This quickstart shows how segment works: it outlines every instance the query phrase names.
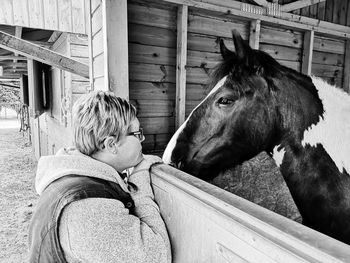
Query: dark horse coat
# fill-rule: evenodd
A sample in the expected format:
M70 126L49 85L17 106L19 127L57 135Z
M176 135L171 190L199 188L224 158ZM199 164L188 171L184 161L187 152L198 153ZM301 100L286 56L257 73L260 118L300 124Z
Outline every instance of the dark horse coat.
M350 244L350 118L350 98L347 94L315 77L312 78L280 64L265 52L251 49L236 31L233 31L233 39L235 46L235 52L228 50L222 40L220 44L223 61L213 73L210 86L212 91L192 112L189 117L174 135L168 145L163 157L164 162L175 164L179 168L200 178L209 180L217 176L219 172L251 158L264 150L276 160L293 198L303 218L304 224L323 233Z

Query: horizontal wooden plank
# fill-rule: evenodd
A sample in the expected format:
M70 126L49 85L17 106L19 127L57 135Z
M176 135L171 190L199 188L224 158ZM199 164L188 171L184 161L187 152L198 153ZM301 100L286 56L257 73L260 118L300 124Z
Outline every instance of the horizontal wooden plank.
M168 82L175 83L175 67L173 66L155 65L150 64L130 63L129 68L129 77L130 81L136 81L159 82Z
M280 60L279 60L278 61L280 64L293 69L299 72L300 72L301 68L301 62L297 61Z
M148 118L138 117L138 118L140 122L140 126L144 129L144 133L147 134L170 134L174 133L174 129L175 125L174 121L174 117L156 117Z
M176 31L169 29L159 28L134 24L129 22L128 27L128 35L129 43L134 43L164 47L169 47L176 48Z
M208 88L208 86L203 84L187 84L186 87L186 101L202 101L207 95L210 91Z
M145 135L145 141L142 142L143 153L151 153L154 151L159 151L164 150L167 144L170 140L172 135L170 134L151 134L149 135Z
M302 36L301 32L299 32L291 30L285 30L274 27L267 26L262 24L261 27L260 40L260 44L264 43L291 47L297 48L301 48L302 46Z
M168 100L144 100L138 99L140 100L130 100L130 101L136 108L138 113L137 116L140 117L170 117L174 116L174 109L175 111L174 101L172 100L166 101Z
M137 100L141 99L152 100L150 99L159 100L175 100L175 83L168 83L162 82L164 83L154 82L137 82L131 81L129 84L129 94L130 100Z
M172 48L161 47L145 45L135 44L129 44L129 62L134 63L136 62L141 63L153 64L164 65L175 65L176 61L176 50ZM219 63L222 59L220 53L204 52L198 51L188 50L187 55L187 67L203 67L212 68Z
M210 52L220 53L219 41L219 37L213 36L200 35L191 33L189 33L188 36L188 50ZM227 47L232 50L235 50L233 42L231 37L229 38L223 38Z
M202 67L211 69L212 68L222 61L222 57L221 54L217 53L199 51L189 50L187 53L187 66L190 67Z
M211 73L210 69L202 68L194 68L188 67L186 70L186 81L187 83L196 84L207 84L207 83L209 79L210 71Z
M338 54L344 54L345 52L345 41L341 40L331 39L326 37L316 36L315 34L314 43L314 50L325 52L333 53Z
M248 39L249 31L249 23L246 21L232 20L228 17L224 20L219 17L207 17L202 14L196 10L197 11L190 11L188 18L188 32L207 35L224 37L231 38L232 34L231 32L233 28L239 31L243 39Z
M344 59L344 55L342 54L337 54L325 52L322 52L315 50L313 52L313 58L312 62L314 63L328 65L334 65L338 66L343 67Z
M129 62L134 63L136 62L141 63L145 63L165 65L172 65L174 66L176 62L176 50L173 48L161 47L157 46L143 45L130 43L129 46Z
M332 78L338 78L336 77L342 78L343 73L343 69L342 67L329 65L315 64L313 62L312 67L312 74L317 75L315 76L320 76Z
M128 4L128 22L131 23L145 25L149 26L156 27L171 29L176 29L176 22L177 12L176 8L169 5L167 9L156 7L154 7L153 3L147 2L149 3L143 3L143 5L135 4L137 3Z
M89 51L88 46L84 45L71 44L70 47L71 57L79 57L88 58L89 54Z
M270 44L260 43L259 49L267 53L277 60L286 60L297 61L301 61L301 50L300 48L296 48L283 46Z

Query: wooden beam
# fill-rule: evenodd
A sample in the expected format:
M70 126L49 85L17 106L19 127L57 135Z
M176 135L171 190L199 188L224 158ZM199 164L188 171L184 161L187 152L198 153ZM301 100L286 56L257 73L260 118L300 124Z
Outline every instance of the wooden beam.
M312 63L313 50L314 40L314 31L308 31L304 33L303 49L302 64L301 69L303 74L310 75L311 75Z
M31 43L27 41L17 38L4 32L0 31L0 47L10 51L19 53L19 54L27 57L41 62L70 72L87 78L89 77L89 70L88 66L84 64L64 56L51 50L47 49Z
M288 12L303 8L309 6L324 2L327 0L298 0L300 1L290 2L292 3L282 5L282 11L284 12Z
M27 57L20 56L16 57L18 56L0 56L0 61L5 60L11 60L15 59L20 60L27 60Z
M313 31L321 33L332 36L335 36L343 38L350 38L350 27L339 25L332 23L315 19L292 14L291 13L281 12L280 18L265 15L262 11L262 13L255 12L255 13L250 12L242 11L243 6L245 6L247 10L254 10L259 7L236 1L233 0L229 2L227 1L217 1L217 4L202 2L202 0L163 0L163 1L180 5L184 4L192 7L226 14L230 13L229 14L253 20L262 20L260 21L287 27L285 28L297 29L305 31L313 30ZM208 2L213 2L213 0L208 0ZM264 8L260 8L263 12Z
M187 40L188 22L187 24L188 18L188 6L184 5L178 6L177 25L177 55L176 78L176 100L175 107L176 111L175 124L177 130L185 120L186 93L186 70L187 48Z
M350 40L347 40L346 43L345 49L344 66L343 88L346 92L350 93Z
M129 66L128 57L128 30L127 7L127 0L106 0L102 1L103 27L104 54L105 68L104 72L105 82L105 88L114 92L118 96L129 100L129 75L128 70Z
M7 61L3 62L5 61L0 61L0 65L6 67L27 67L27 63L21 62L22 63L18 62Z
M249 45L254 49L259 49L260 35L261 21L259 20L254 20L250 22L250 30L249 41Z
M269 2L268 2L265 0L252 0L259 5L264 7L268 6Z

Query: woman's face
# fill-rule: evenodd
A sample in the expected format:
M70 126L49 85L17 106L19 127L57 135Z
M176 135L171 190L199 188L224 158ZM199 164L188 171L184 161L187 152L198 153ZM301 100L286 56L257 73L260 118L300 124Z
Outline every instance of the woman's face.
M118 159L117 161L122 170L136 166L136 165L142 161L143 157L142 152L142 148L141 143L144 139L143 137L141 141L140 140L140 139L133 135L126 135L118 144L118 152L116 158ZM136 117L131 123L129 128L128 133L139 131L140 127L140 123Z

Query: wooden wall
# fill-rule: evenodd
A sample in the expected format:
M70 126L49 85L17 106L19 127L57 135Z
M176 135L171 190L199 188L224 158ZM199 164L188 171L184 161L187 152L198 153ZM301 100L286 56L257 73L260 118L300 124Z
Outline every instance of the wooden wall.
M217 263L238 262L272 263L299 262L335 262L348 262L350 255L349 246L266 209L192 176L167 165L152 166L151 175L155 199L160 208L161 214L167 227L172 249L172 263L193 262L213 262Z
M292 13L317 19L343 25L350 26L350 0L327 0L324 2L320 3L307 7L293 11ZM281 4L287 4L296 0L279 0L278 3Z
M88 33L87 26L87 10L86 6L88 2L87 0L1 0L0 17L0 24L33 28L37 28L58 31L86 34Z
M90 87L89 80L74 74L52 67L50 71L51 72L50 105L50 110L39 116L38 124L39 130L39 138L35 139L40 141L40 155L55 154L60 148L72 146L73 138L71 120L71 112L72 106L75 101L80 95L88 92ZM74 59L83 63L88 64L88 44L87 37L64 33L57 39L52 48L54 51Z
M90 28L91 36L91 44L90 56L92 60L90 64L91 78L91 84L96 87L99 87L101 90L105 83L104 64L105 64L104 57L103 29L102 4L102 0L91 0L91 24Z
M148 151L162 150L175 130L175 97L176 75L176 35L177 7L168 3L147 1L128 1L129 60L130 100L138 108L140 121L147 136L143 147ZM189 8L188 20L186 78L186 117L207 94L206 85L211 70L220 60L218 38L224 38L227 46L233 49L231 34L233 28L237 29L244 39L248 39L250 22L242 19L219 15L218 13ZM259 49L268 53L281 63L296 70L301 71L304 33L300 31L287 29L262 23L261 27ZM345 41L315 34L312 67L312 74L322 77L331 83L341 87L343 79Z

